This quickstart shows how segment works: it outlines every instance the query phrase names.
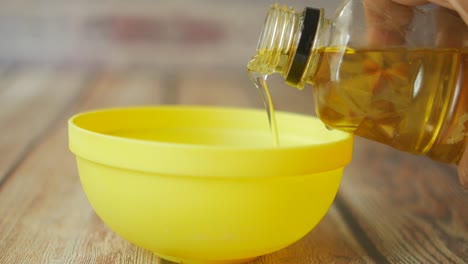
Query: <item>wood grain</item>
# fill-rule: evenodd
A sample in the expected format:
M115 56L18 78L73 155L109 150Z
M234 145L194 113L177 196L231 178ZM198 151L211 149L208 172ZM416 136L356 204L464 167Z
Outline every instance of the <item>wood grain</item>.
M456 177L456 170L451 166L434 162L426 158L413 156L364 139L356 138L354 160L346 169L342 186L334 205L339 209L355 238L371 258L378 263L468 263L468 193L462 190ZM270 89L276 109L304 113L314 115L311 87L307 87L302 91L298 91L286 85L280 76L272 76Z
M158 263L161 261L151 253L130 244L109 230L92 211L81 189L74 163L74 159L66 147L66 133L65 118L60 118L58 129L50 131L37 146L31 149L26 158L13 173L0 192L0 239L0 263ZM76 108L64 110L70 113L96 108L122 105L163 103L169 93L173 100L180 103L227 104L246 106L252 105L251 99L245 89L245 80L236 82L230 75L221 73L209 81L203 72L192 75L186 75L178 82L172 82L181 76L161 77L150 72L128 72L126 69L125 74L118 72L107 73L102 71L96 78ZM368 260L363 250L353 238L336 209L334 207L323 221L311 234L286 249L258 259L255 263L319 263L325 260L332 260L339 263ZM196 97L201 92L209 93L210 96ZM161 87L161 83L172 84L167 87ZM169 92L165 88L174 89ZM38 107L35 103L30 107Z
M338 210L333 206L328 213L315 229L311 231L308 235L293 245L274 253L262 257L253 262L253 264L301 264L324 263L372 263L372 259L368 257L365 251L353 237L344 220ZM180 86L179 97L181 103L188 104L221 105L239 107L252 107L264 109L259 95L246 75L245 69L237 71L233 70L228 73L208 71L210 72L199 71L195 71L189 74L185 74ZM282 104L295 103L287 97L279 97L276 100ZM300 110L299 106L296 110Z
M294 244L284 249L262 257L251 264L308 264L331 263L375 263L373 259L366 253L364 248L359 243L353 235L336 206L332 206L327 214L321 222L306 236Z
M358 138L353 162L345 172L343 186L332 209L336 208L344 219L335 216L332 221L347 225L352 231L351 237L356 240L365 253L358 249L353 245L349 247L364 256L360 261L375 261L379 263L468 263L468 209L468 194L462 190L457 181L454 168L447 165L436 163L428 159L399 152L382 145ZM195 102L241 106L260 106L257 93L245 78L210 74L204 72L186 76L187 84L183 84L184 90L180 100L185 103ZM277 109L309 114L313 108L311 91L307 88L303 91L295 91L281 83L278 78L273 77L270 81L270 89ZM281 252L261 259L259 263L274 263L280 259L284 263L312 263L327 262L322 259L327 253L312 255L317 244L313 246L314 240L291 249L308 248L303 255L287 254L288 258L281 258ZM323 221L309 236L322 228L329 229L330 221ZM246 95L236 96L232 89L246 89ZM332 252L329 256L336 261L337 252L333 252L334 247L325 247ZM211 93L207 95L199 90L204 84ZM326 236L332 236L337 233L330 233ZM210 98L216 101L211 103ZM290 256L302 256L297 258Z
M73 155L68 151L66 121L71 114L95 108L169 103L174 104L197 104L263 108L259 94L252 86L243 68L196 69L188 72L152 70L124 67L115 70L79 71L72 69L44 68L18 68L0 78L0 84L5 86L0 91L0 169L1 175L9 175L8 180L0 182L0 264L21 263L166 263L147 251L130 244L107 228L89 206L80 184ZM289 247L257 259L251 264L369 263L468 263L468 210L468 194L460 189L454 167L439 164L424 158L411 156L365 140L357 139L354 160L346 169L341 189L332 207L319 225L305 237ZM309 99L299 92L287 95L289 87L278 86L273 94L280 110L310 113Z
M39 141L46 130L51 128L51 126L56 119L63 115L63 111L78 98L83 85L87 82L89 75L84 71L63 72L53 67L46 67L41 69L31 68L24 68L9 72L9 74L0 75L0 104L1 108L0 115L0 132L1 130L0 145L0 183L4 180L15 166L29 150L33 146Z
M31 150L26 158L13 173L8 182L4 183L0 193L0 263L158 263L158 259L153 255L128 243L106 228L93 212L88 203L81 188L77 174L74 159L67 147L67 139L66 118L61 118L56 129L51 130L36 147ZM71 113L99 107L158 103L164 91L158 84L158 76L152 73L129 73L123 75L116 73L104 73L98 78L88 94L79 104L79 108L67 109L68 117ZM33 104L28 110L34 112L39 105ZM48 96L55 96L50 90Z
M390 263L468 263L468 201L468 193L462 190L457 180L455 168L435 162L423 157L418 157L396 151L388 147L357 138L354 159L351 165L347 168L339 198L348 209L360 228L371 241L376 250Z
M132 245L107 228L92 210L81 188L73 155L68 150L66 120L72 114L96 108L150 104L195 104L263 108L259 95L249 80L244 66L252 54L266 10L273 1L160 1L156 3L144 0L134 2L122 1L103 2L79 1L59 3L55 0L42 1L40 7L32 0L7 2L1 4L0 17L6 19L0 31L4 42L0 47L0 185L0 264L58 263L114 264L146 263L163 264L168 263L145 250ZM289 247L257 259L251 264L373 263L468 263L468 193L460 188L454 167L399 152L379 144L356 138L354 161L346 168L341 187L334 204L319 225L305 237ZM270 76L270 89L276 109L314 115L311 88L299 91L285 85L281 76ZM75 63L109 63L114 69L78 68L46 65L26 66L16 61L54 62L71 61ZM129 36L129 32L147 28L164 27L169 25L173 34ZM328 7L326 12L331 15L339 0L316 0L313 5ZM307 2L290 0L289 4L301 9ZM201 39L192 32L216 32ZM174 25L174 16L186 23ZM141 65L132 68L126 64Z

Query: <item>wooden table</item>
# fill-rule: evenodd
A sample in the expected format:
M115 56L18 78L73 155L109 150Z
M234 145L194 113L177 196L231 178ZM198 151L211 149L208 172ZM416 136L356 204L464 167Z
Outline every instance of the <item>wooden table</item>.
M127 242L107 228L92 210L81 188L74 158L67 146L67 119L75 113L97 108L134 105L194 104L250 107L263 108L260 97L247 77L245 65L254 50L266 9L274 1L148 1L144 0L126 1L53 1L14 0L0 3L0 34L2 38L0 48L0 264L73 263L164 263L154 255ZM468 192L461 190L454 167L433 162L428 159L399 152L382 145L358 138L355 142L354 159L345 171L341 187L332 207L319 225L305 237L290 247L257 259L253 264L375 263L468 263ZM310 87L301 92L284 85L277 75L271 79L271 91L277 109L310 114L314 114ZM326 7L330 16L340 0L315 0L313 5ZM300 9L306 2L297 0L283 1Z
M164 263L154 255L125 241L106 227L92 210L81 188L73 156L68 149L66 121L72 114L90 109L128 105L193 104L263 107L259 96L247 78L244 67L221 67L162 71L151 67L121 67L115 69L95 67L38 66L7 64L0 67L0 263ZM367 263L468 263L468 193L460 188L454 167L433 162L425 158L401 153L384 146L361 139L356 139L354 159L346 169L340 190L334 204L319 225L305 237L291 246L255 260L253 264ZM272 78L273 96L278 109L313 114L309 91L298 92L281 84L279 78Z

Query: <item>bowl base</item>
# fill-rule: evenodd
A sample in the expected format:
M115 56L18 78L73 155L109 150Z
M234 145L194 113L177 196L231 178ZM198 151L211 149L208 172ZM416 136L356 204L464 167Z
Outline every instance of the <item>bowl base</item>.
M228 260L198 260L182 259L174 257L163 255L155 252L154 254L161 258L162 260L161 264L214 264L241 264L250 262L258 258L258 256L256 257L240 259ZM167 262L163 261L165 260L169 262Z

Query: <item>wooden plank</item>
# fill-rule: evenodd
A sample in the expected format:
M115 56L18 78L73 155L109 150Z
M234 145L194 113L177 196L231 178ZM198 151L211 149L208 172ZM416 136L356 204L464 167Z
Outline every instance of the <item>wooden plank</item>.
M152 254L136 247L125 241L106 228L91 209L81 188L73 155L68 151L67 142L66 117L76 112L94 108L123 105L160 103L164 91L158 82L158 76L150 72L110 72L101 74L87 96L79 103L79 108L67 109L58 122L57 128L50 131L37 147L32 149L27 157L13 173L0 191L0 263L159 263L158 259Z
M386 258L389 263L468 263L468 201L468 194L459 186L455 168L450 166L437 163L425 158L399 152L382 145L358 138L356 142L354 160L346 171L341 190L341 197L344 205L350 212L362 231L373 243L382 256Z
M301 264L324 263L372 263L373 261L364 249L353 236L335 204L317 227L304 238L289 247L258 259L252 263L259 264ZM197 104L263 108L260 96L251 83L246 74L245 68L241 69L230 69L227 73L222 70L212 71L193 71L184 74L180 84L179 97L179 102L185 104ZM292 97L287 97L276 96L275 101L278 105L283 106L283 110L301 112L301 106L292 109L286 107L293 104ZM279 86L276 95L281 95L283 86Z
M159 263L158 259L149 252L138 248L125 241L106 228L90 208L82 191L75 170L74 160L66 146L66 120L61 118L59 129L53 131L31 151L27 158L15 171L0 191L0 250L0 263ZM335 205L323 220L306 238L283 250L258 259L256 263L266 264L277 263L318 263L331 261L338 262L371 262L348 229ZM160 78L155 74L148 72L119 73L111 72L100 76L92 89L92 93L86 96L74 112L100 107L135 104L163 103L167 97L159 83ZM240 106L248 106L252 104L247 79L233 78L232 72L228 73L217 72L216 77L210 76L211 72L198 72L194 74L185 74L180 82L172 83L180 77L174 75L163 82L172 85L173 101L181 103L199 103L201 99L204 104L218 104ZM209 91L210 97L199 96Z
M0 183L14 167L16 163L20 161L29 148L34 145L44 132L54 121L61 113L63 109L68 107L78 96L81 91L82 85L87 81L88 75L82 71L75 71L71 72L59 71L55 68L51 67L44 67L40 69L27 68L17 68L11 71L7 70L4 74L0 76L0 110L0 131L2 131L0 139Z
M374 263L373 259L366 253L364 249L355 238L335 204L330 209L326 216L322 220L309 234L294 244L282 250L263 256L251 264L309 264L332 263Z
M460 187L453 167L433 162L428 159L399 152L382 145L357 138L353 163L345 171L342 188L338 195L335 205L344 216L355 237L364 248L369 256L378 263L413 263L417 262L458 263L468 262L468 215L468 196ZM269 77L270 89L276 109L297 112L314 115L312 91L309 85L302 91L298 91L286 85L281 77L273 75Z

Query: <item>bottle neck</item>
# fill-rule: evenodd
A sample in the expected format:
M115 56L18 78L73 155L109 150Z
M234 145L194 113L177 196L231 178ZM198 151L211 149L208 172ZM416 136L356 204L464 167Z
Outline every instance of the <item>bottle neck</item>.
M294 8L289 8L285 6L280 7L277 3L269 9L257 47L257 53L248 64L248 69L262 74L268 75L276 72L281 74L289 85L299 88L304 86L306 73L311 72L310 67L316 63L311 63L311 58L321 29L324 22L322 9L305 8L303 12L296 12Z

